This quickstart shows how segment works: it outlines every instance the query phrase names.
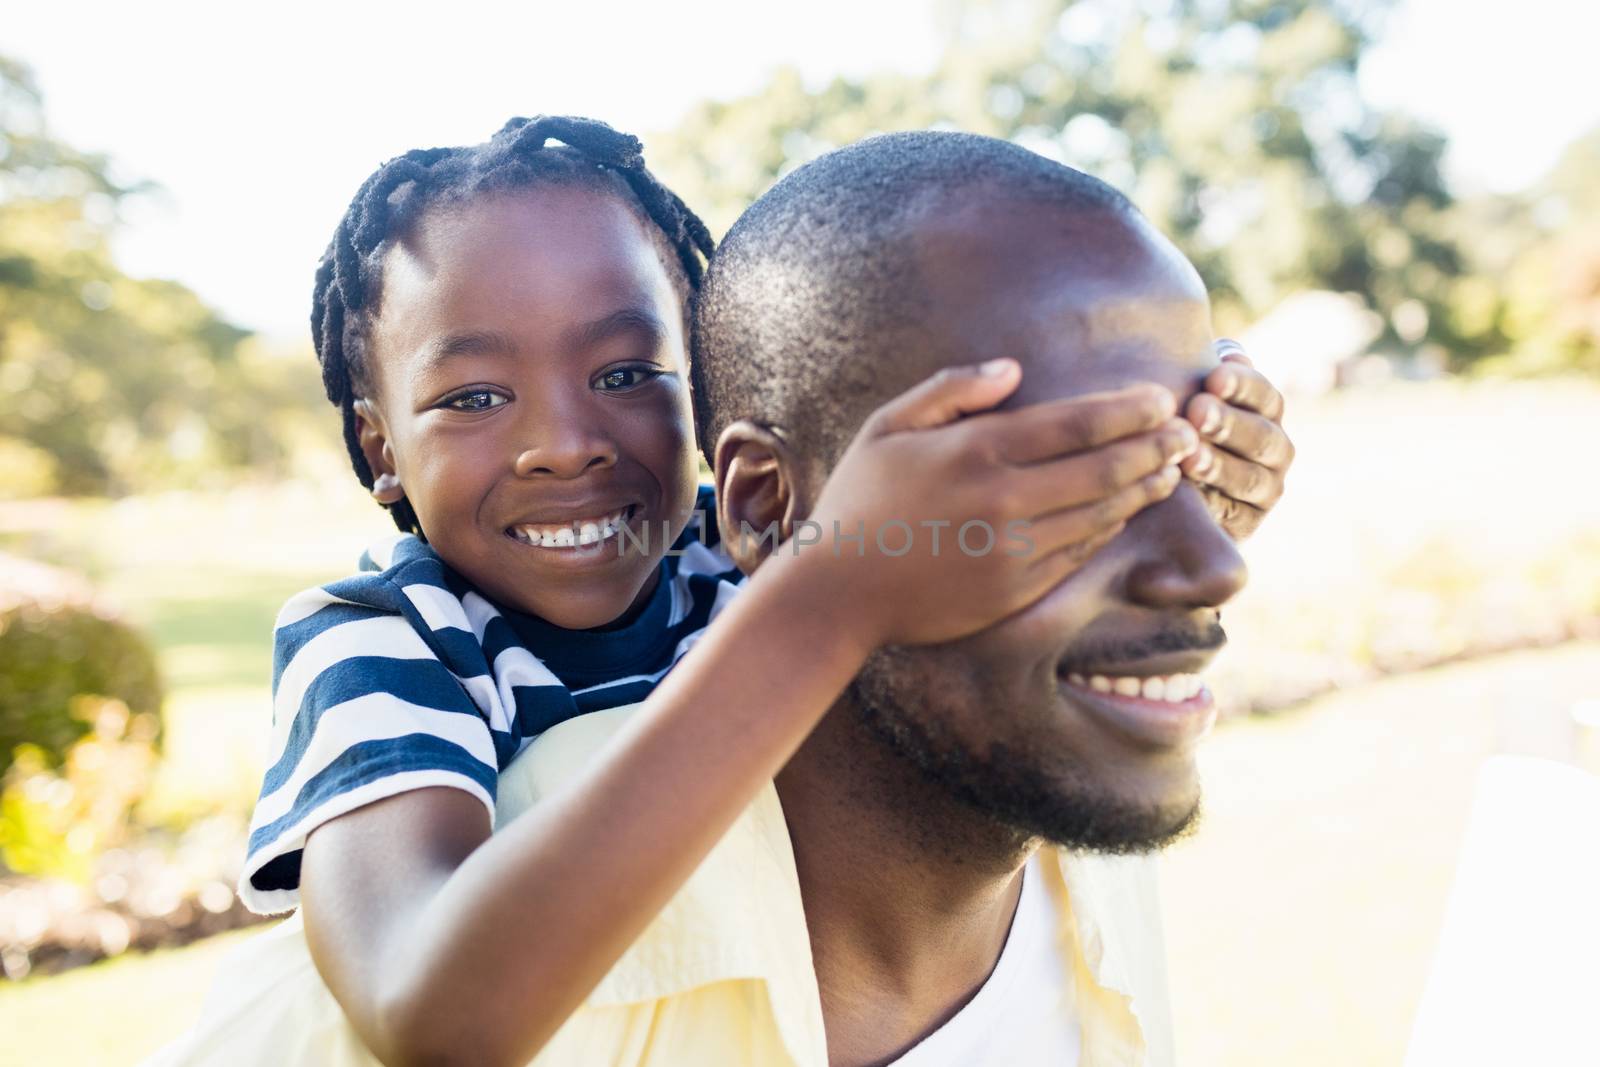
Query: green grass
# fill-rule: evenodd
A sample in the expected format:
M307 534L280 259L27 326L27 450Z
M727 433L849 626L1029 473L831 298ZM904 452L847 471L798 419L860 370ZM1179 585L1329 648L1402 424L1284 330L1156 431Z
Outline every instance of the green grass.
M156 646L169 695L164 711L163 758L151 793L140 810L147 819L179 821L212 811L247 812L254 799L263 767L271 713L269 697L273 622L284 601L297 591L351 573L364 546L394 529L348 477L209 493L175 493L118 501L47 501L0 505L0 548L89 574L109 601L142 628Z
M47 1065L54 1067L108 1067L139 1062L194 1023L221 957L241 939L260 931L250 930L221 935L188 947L127 956L53 977L0 985L0 1067Z
M143 628L160 649L167 682L176 692L191 688L261 686L270 683L270 635L275 617L287 596L314 583L330 580L328 573L291 575L245 573L228 576L222 596L215 588L167 589L152 590L141 597Z

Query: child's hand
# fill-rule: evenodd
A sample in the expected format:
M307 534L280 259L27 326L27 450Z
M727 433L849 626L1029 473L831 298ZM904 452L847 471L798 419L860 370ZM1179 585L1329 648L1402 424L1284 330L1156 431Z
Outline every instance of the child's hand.
M982 415L1014 391L1021 377L1015 360L998 360L979 368L949 368L879 408L863 425L826 483L810 518L821 540L801 553L835 576L874 644L920 644L952 640L994 624L1047 593L1122 529L1128 517L1170 494L1181 481L1177 464L1199 446L1194 428L1175 416L1175 399L1168 390L1151 384ZM865 529L861 542L839 539L846 535Z
M1251 534L1282 495L1286 473L1296 453L1281 424L1284 408L1283 396L1254 368L1237 342L1225 339L1216 342L1223 364L1206 377L1203 391L1189 401L1184 415L1200 433L1202 445L1180 465L1184 474L1205 488L1208 504L1225 530L1238 541Z

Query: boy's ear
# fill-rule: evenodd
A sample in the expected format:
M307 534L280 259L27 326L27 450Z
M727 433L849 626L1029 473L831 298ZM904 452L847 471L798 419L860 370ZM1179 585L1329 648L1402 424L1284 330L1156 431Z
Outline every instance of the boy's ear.
M404 492L394 461L394 453L380 414L374 405L366 398L356 398L353 402L358 440L362 452L375 478L370 491L375 500L386 505L397 503L404 498Z
M744 419L728 426L716 441L714 474L723 547L746 576L753 573L772 551L792 534L795 523L809 514L810 505L794 452L776 431L753 422Z

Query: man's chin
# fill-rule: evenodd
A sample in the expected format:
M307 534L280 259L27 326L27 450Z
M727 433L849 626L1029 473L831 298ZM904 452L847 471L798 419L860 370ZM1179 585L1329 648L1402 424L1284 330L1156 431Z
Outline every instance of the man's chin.
M1124 797L1115 788L1075 774L1067 779L1020 761L1007 760L1003 750L982 761L966 762L957 774L949 763L933 774L961 801L1024 836L1040 839L1071 850L1120 855L1139 854L1159 850L1191 833L1199 821L1201 807L1198 783L1193 783L1179 796L1169 796L1157 801Z
M1015 813L1032 825L1025 828L1036 836L1067 849L1117 855L1143 854L1160 850L1192 833L1199 823L1201 808L1198 796L1186 804L1151 807L1120 803L1101 797L1064 799L1035 806L1032 811Z
M1042 839L1068 849L1119 855L1145 853L1161 849L1191 832L1200 818L1199 780L1189 776L1181 783L1169 783L1159 800L1127 797L1115 786L1073 769L1045 768L997 743L980 757L947 736L935 738L921 723L878 706L860 705L869 734L952 798L1023 839Z

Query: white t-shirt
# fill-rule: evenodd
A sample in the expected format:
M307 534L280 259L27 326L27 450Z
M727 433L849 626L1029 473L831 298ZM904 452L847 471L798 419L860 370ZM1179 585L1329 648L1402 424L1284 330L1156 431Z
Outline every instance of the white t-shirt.
M972 999L952 1018L896 1060L890 1067L1074 1067L1080 1060L1080 1030L1072 1004L1068 964L1061 953L1055 931L1056 914L1034 859L1025 868L1019 903L1006 942L993 972Z

